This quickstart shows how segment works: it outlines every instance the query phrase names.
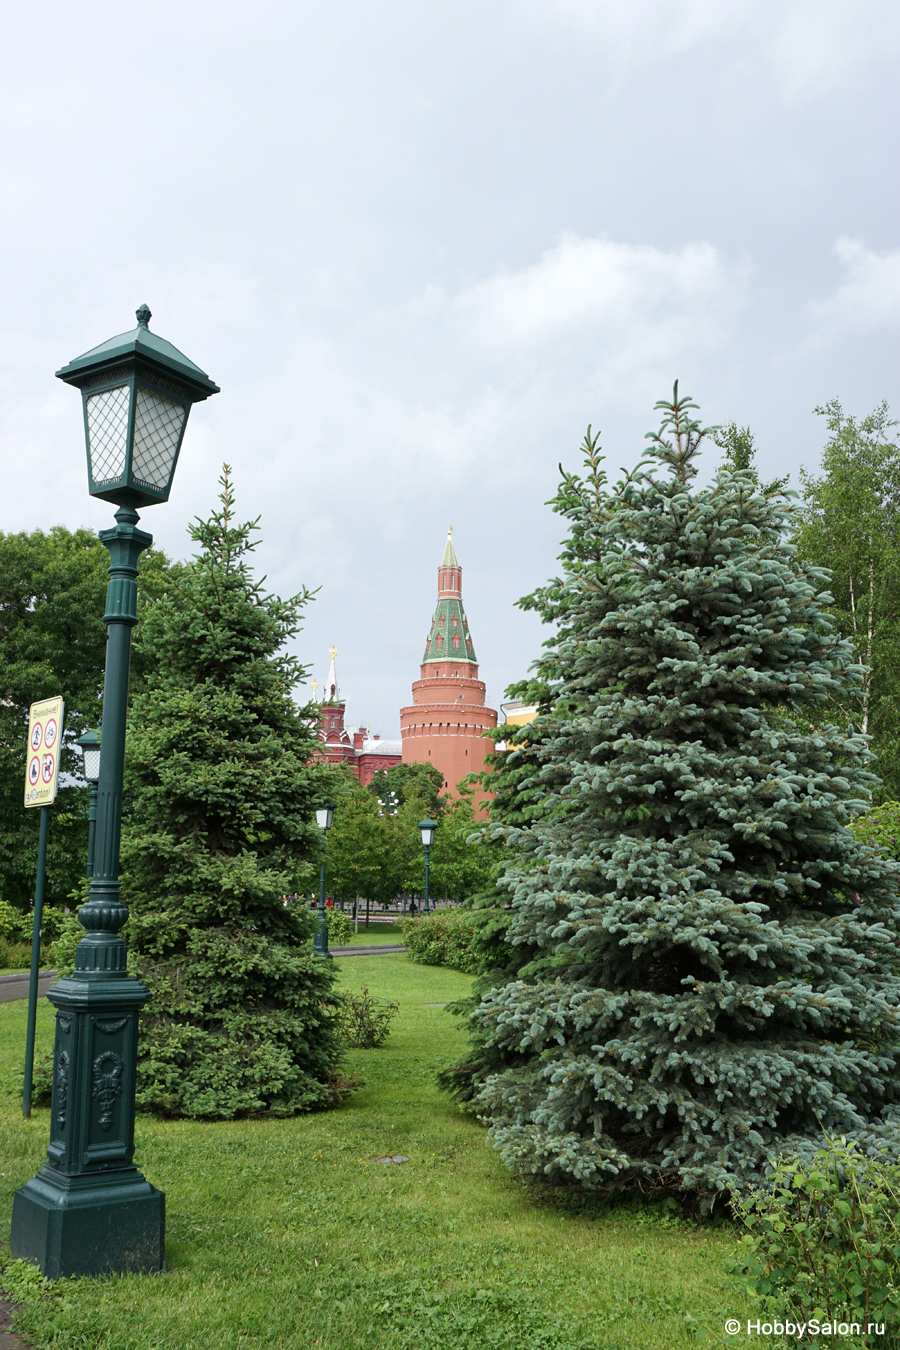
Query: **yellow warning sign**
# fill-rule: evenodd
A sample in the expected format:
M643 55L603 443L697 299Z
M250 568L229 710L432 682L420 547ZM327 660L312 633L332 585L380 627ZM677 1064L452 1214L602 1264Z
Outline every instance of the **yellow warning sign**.
M59 766L59 755L62 739L64 711L64 701L61 696L32 704L30 708L24 805L28 808L52 805L57 794Z

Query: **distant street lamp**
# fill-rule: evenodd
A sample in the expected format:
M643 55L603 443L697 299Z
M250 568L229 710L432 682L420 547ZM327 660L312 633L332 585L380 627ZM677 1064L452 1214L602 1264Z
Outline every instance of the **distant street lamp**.
M328 929L325 899L325 865L323 853L320 869L320 888L318 910L318 925L314 939L314 950L317 955L333 961L333 957L328 948ZM323 844L332 825L334 807L331 803L315 811L317 823L323 834Z
M429 913L429 882L430 850L433 843L437 823L426 816L418 825L425 853L425 886L423 908L425 914Z
M89 826L88 855L86 873L88 879L93 878L95 830L97 815L98 788L100 773L100 754L101 738L97 731L90 729L74 742L81 748L83 760L83 774L89 786Z
M118 875L128 683L132 629L137 621L137 564L140 553L152 543L151 535L137 528L137 508L167 501L191 405L220 391L205 373L172 345L149 331L150 310L144 304L137 312L138 327L97 346L56 373L82 392L90 494L116 504L115 525L98 536L111 555L105 619L108 630L94 860L88 902L77 913L86 934L77 947L74 974L51 987L47 998L57 1008L48 1160L39 1173L15 1194L10 1244L13 1256L36 1262L46 1277L154 1271L164 1268L164 1195L149 1184L133 1163L138 1012L150 995L145 985L127 975L125 945L118 932L129 914L121 901Z

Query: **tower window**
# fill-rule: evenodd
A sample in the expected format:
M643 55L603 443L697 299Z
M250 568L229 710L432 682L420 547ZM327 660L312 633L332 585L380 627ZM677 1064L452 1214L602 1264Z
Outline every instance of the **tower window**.
M459 635L455 634L453 637L452 644L454 649L458 649L460 645Z
M438 650L442 649L443 645L443 637L440 635L438 635L435 641L435 645Z
M444 625L444 617L441 613L438 620L438 625L441 629Z

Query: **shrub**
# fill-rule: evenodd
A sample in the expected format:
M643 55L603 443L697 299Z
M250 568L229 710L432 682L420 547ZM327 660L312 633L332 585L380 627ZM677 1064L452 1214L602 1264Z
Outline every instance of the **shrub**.
M29 917L4 900L0 899L0 939L15 942L25 941L28 936L29 922Z
M0 936L0 967L13 970L30 968L31 958L31 942L12 942Z
M426 916L400 919L397 925L412 959L421 964L446 966L467 973L476 973L480 967L479 956L475 948L477 933L477 911L465 910L444 910Z
M349 916L336 909L330 909L328 913L328 940L330 945L341 946L351 944L354 934L353 923Z
M868 1157L842 1136L831 1139L807 1160L780 1158L771 1176L769 1189L732 1200L734 1211L748 1231L743 1235L744 1259L735 1263L731 1272L743 1280L768 1316L808 1324L812 1319L832 1323L886 1324L886 1334L865 1339L868 1347L900 1346L900 1166L883 1153ZM837 1345L838 1336L814 1342Z
M857 840L876 848L883 856L900 861L900 802L888 801L855 819L848 828Z
M389 1033L390 1024L399 1009L399 1004L370 994L367 987L363 986L360 992L346 991L340 994L339 1024L339 1035L344 1044L357 1048L376 1048L381 1046Z

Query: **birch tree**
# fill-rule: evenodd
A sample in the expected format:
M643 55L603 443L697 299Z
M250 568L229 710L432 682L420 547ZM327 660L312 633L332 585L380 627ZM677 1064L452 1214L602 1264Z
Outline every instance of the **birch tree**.
M843 635L851 640L857 660L865 667L861 691L838 709L857 729L869 737L883 783L882 796L900 798L900 713L896 704L900 674L900 438L886 402L862 419L845 414L837 398L814 411L826 419L828 435L818 476L801 469L802 499L801 522L794 539L801 556L810 563L830 569L836 616Z

